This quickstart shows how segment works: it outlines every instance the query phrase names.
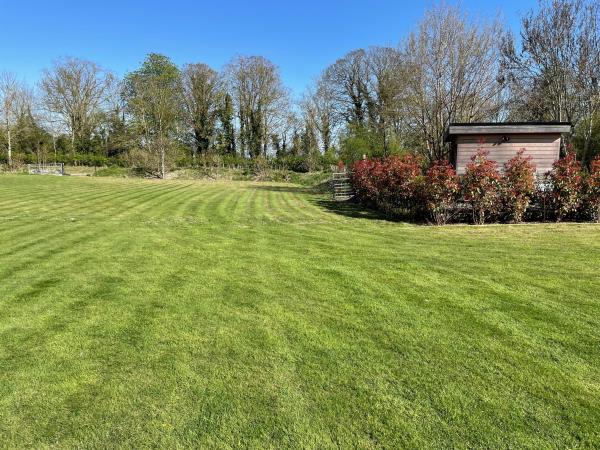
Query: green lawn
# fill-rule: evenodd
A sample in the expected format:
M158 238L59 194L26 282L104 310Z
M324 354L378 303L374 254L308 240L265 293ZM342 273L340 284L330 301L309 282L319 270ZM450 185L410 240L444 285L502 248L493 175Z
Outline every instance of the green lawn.
M429 227L390 222L328 201L327 197L293 185L225 182L160 181L0 175L0 446L45 448L168 447L436 448L600 447L600 226L589 224L551 224Z

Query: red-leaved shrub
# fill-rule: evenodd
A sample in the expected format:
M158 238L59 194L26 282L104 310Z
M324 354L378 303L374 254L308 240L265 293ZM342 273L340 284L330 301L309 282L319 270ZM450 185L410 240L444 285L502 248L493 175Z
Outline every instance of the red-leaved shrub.
M591 162L589 174L586 181L586 200L593 220L600 223L600 155L598 155Z
M361 203L371 205L387 211L393 211L401 207L407 210L412 210L417 206L418 178L421 174L421 158L409 154L401 157L393 156L379 160L362 160L355 162L351 177L351 181L357 198Z
M413 209L416 205L418 185L417 178L422 174L421 163L421 159L414 155L408 154L401 157L394 156L384 159L382 167L384 174L381 180L380 189L383 201L391 208L404 208L408 210Z
M480 148L471 158L471 162L466 165L465 172L462 178L463 197L465 201L471 205L474 223L480 224L484 224L487 217L497 213L500 208L500 176L497 163L487 158L488 152Z
M550 184L552 201L556 214L557 221L563 220L567 215L576 211L580 203L583 180L580 162L577 161L575 152L569 151L565 157L554 162L553 168L548 174L548 180Z
M553 169L546 174L542 183L536 183L535 170L530 157L524 157L524 149L519 150L515 156L503 165L504 173L500 175L497 162L488 159L488 152L480 148L467 165L464 176L457 177L453 168L447 161L437 161L423 176L421 159L415 155L395 156L374 160L363 159L354 163L350 176L356 198L360 203L395 214L417 213L425 212L433 222L440 225L448 222L456 206L460 206L461 199L471 207L473 223L483 224L504 210L513 222L520 222L535 195L542 209L544 221L548 207L555 211L557 220L562 220L571 213L578 213L580 217L591 215L595 220L600 222L600 156L592 162L589 175L584 179L580 162L576 161L575 154L571 152L553 164Z
M451 164L447 161L437 161L427 172L423 184L423 196L427 211L433 221L438 225L443 225L449 220L452 209L455 205L460 191L460 183L455 171Z
M532 156L525 157L523 156L525 149L520 149L514 157L507 161L504 165L504 174L502 180L502 185L503 203L506 211L513 222L520 223L535 191L535 167L532 163Z
M350 179L353 186L355 197L359 202L368 206L376 206L377 202L377 189L375 185L375 179L374 174L376 166L382 164L378 161L365 159L365 160L356 161L353 166Z

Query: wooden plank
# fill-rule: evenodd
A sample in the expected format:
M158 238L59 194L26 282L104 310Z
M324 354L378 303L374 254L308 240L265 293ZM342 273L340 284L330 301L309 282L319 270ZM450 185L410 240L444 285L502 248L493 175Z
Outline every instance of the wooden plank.
M557 144L538 144L526 146L520 145L516 145L488 146L484 146L464 144L460 144L460 145L456 147L460 150L475 152L480 149L487 151L491 153L500 153L508 151L514 152L519 150L523 148L525 151L530 152L550 151L559 150L560 146Z
M552 162L557 161L558 157L547 156L543 156L525 155L525 157L532 156L532 161L545 162ZM488 155L487 158L494 161L498 162L503 161L507 161L516 155L514 153L509 155ZM457 163L464 163L471 162L471 155L461 155L461 157L457 159Z
M521 142L536 142L540 141L545 142L558 140L562 137L558 134L549 134L545 133L535 134L520 134L500 133L502 134L480 135L482 136L472 135L461 135L456 137L456 143L467 142L474 142L476 143L482 140L485 143L492 143L508 137L510 141Z
M569 133L571 130L571 126L563 124L549 124L545 125L535 124L513 124L509 125L505 124L491 124L489 125L450 125L448 128L448 133L451 137L452 135L473 134L493 134L516 133Z

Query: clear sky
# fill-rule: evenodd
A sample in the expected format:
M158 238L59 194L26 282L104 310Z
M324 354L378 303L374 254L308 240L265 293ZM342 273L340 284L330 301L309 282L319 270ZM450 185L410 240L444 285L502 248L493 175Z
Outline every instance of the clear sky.
M59 57L73 56L92 60L120 75L136 68L148 52L157 52L170 56L175 63L204 62L218 70L235 55L263 55L280 67L285 84L297 95L328 65L352 49L374 45L396 45L415 25L432 1L359 1L349 0L259 1L227 0L201 1L181 0L113 1L52 1L0 0L0 71L10 70L29 82L36 82L42 70ZM537 0L492 0L486 1L466 0L459 3L474 16L493 16L500 13L509 27L518 30L519 16L535 6Z

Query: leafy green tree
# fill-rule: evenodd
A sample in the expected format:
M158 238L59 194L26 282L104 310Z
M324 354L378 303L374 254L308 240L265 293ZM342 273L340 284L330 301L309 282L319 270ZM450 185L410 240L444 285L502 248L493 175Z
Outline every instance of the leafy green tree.
M116 158L125 154L131 146L132 141L136 138L132 135L131 130L127 125L123 112L118 110L111 110L102 115L101 125L98 129L97 134L100 148L98 153L100 153L108 158Z
M356 126L349 125L344 133L340 137L340 157L346 164L350 164L354 161L362 159L365 155L368 157L380 157L384 156L383 144L380 135L372 130L364 126Z
M151 156L161 178L165 178L167 170L167 157L175 147L175 140L178 124L182 116L181 105L181 85L180 72L176 65L166 56L154 53L150 53L139 69L130 73L125 77L123 94L126 104L126 109L130 116L132 126L136 133L140 147Z
M47 162L50 156L50 152L52 148L52 138L39 124L29 109L19 115L15 128L20 131L16 134L15 143L15 148L16 152L24 157L28 160L35 161L39 163Z

